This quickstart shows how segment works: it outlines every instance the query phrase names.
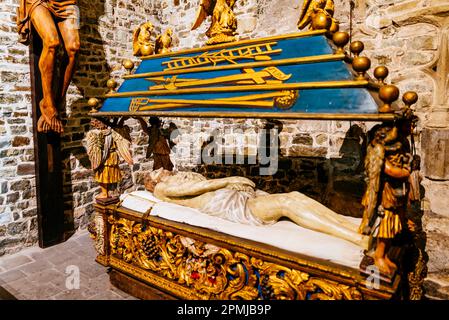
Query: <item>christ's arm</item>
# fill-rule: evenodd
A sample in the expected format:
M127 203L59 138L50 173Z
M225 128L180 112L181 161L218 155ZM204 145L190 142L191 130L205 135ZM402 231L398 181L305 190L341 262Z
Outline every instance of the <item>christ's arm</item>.
M235 184L241 184L250 186L254 188L255 184L250 180L246 178L240 177L228 177L226 178L209 180L197 181L190 181L182 183L172 183L162 182L156 185L154 192L155 196L162 199L165 198L173 198L188 197L197 196L209 192L214 191L225 188L230 185Z

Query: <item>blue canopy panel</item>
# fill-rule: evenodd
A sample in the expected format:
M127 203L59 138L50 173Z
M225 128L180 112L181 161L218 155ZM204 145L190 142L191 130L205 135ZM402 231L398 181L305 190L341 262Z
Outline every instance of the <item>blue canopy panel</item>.
M355 80L350 70L344 61L344 54L335 54L324 34L304 35L300 34L239 42L218 47L207 47L169 54L152 56L144 59L133 75L125 76L125 80L116 93L109 94L98 113L130 113L137 114L141 112L168 115L195 114L199 116L204 113L218 113L224 116L243 113L258 116L267 114L280 117L284 114L378 114L378 105L367 89L368 80ZM290 95L294 96L287 105L277 102Z

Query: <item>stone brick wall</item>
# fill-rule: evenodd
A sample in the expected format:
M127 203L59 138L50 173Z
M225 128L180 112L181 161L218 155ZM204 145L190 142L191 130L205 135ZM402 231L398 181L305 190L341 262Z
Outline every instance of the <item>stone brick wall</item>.
M111 77L118 79L122 73L121 60L125 57L131 58L132 30L144 21L151 20L159 33L169 27L174 30L176 49L202 46L206 40L204 34L207 24L192 32L190 28L195 17L198 0L161 0L155 1L133 0L81 0L81 52L77 71L67 101L67 131L64 136L66 213L68 229L84 228L92 212L92 201L97 190L88 170L89 166L81 141L88 126L86 100L92 96L103 94L106 80ZM363 171L361 165L366 134L374 123L300 121L281 121L279 174L261 179L257 174L258 165L227 165L219 166L199 164L194 156L182 151L189 147L189 138L197 130L209 131L241 128L245 132L258 132L266 125L265 121L253 120L232 121L224 119L197 120L171 119L178 127L181 134L177 139L177 147L172 157L178 169L196 170L212 177L230 174L241 174L254 178L260 188L273 192L299 190L319 200L340 213L354 215L360 214L360 199L363 188ZM353 38L365 42L365 54L371 58L373 66L386 65L390 70L389 81L399 86L402 92L415 89L421 97L415 109L420 118L419 131L428 134L449 130L448 83L449 66L448 57L449 2L442 0L360 0L356 2L353 23ZM17 44L14 25L16 0L0 0L1 13L0 18L0 106L2 115L0 121L0 158L1 163L0 200L0 255L18 250L23 246L36 244L36 222L32 138L31 134L28 54L27 48ZM422 206L425 210L424 221L429 259L428 293L432 296L449 297L449 252L447 248L449 243L449 178L433 174L439 170L432 167L422 171L425 196ZM303 1L293 0L239 0L235 9L239 22L238 33L242 39L294 32ZM152 164L144 159L147 138L140 132L134 121L128 120L133 127L135 164L132 169L124 167L128 177L123 184L123 188L141 181L144 171L151 169ZM343 30L349 30L349 1L335 0L336 16ZM443 165L426 157L436 149L425 143L421 149L421 134L417 137L418 148L424 159L438 167ZM441 138L436 146L449 149L449 142ZM254 154L254 145L242 152L247 155ZM207 141L209 135L204 132L202 141Z
M15 22L16 1L0 1L0 130L0 255L10 251L10 247L29 245L34 245L37 239L36 203L35 195L34 164L34 157L30 110L29 106L31 101L29 66L28 61L28 49L18 44L15 35Z
M91 178L90 165L82 144L85 133L89 128L88 108L86 102L89 97L102 95L105 91L106 81L112 77L120 77L122 70L121 63L124 58L132 58L132 30L147 19L160 11L161 3L144 1L88 0L78 0L81 16L80 29L81 50L79 54L77 69L67 96L67 105L65 113L66 129L62 138L63 142L64 193L66 225L67 232L81 228L85 228L93 211L93 199L97 192L97 187ZM28 47L19 44L15 25L18 0L0 0L0 169L0 255L8 254L37 243L37 222L33 140L32 134L30 78ZM132 179L145 165L142 148L137 146L134 152L137 164L127 171ZM142 133L132 132L136 141L143 138Z

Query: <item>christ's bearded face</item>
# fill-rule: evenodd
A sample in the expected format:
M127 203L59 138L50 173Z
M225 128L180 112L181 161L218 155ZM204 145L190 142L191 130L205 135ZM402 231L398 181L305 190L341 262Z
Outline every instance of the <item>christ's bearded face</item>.
M145 187L149 192L154 192L154 189L159 182L163 181L169 176L173 174L171 171L166 170L162 168L158 169L151 172L145 177L145 183L144 181Z

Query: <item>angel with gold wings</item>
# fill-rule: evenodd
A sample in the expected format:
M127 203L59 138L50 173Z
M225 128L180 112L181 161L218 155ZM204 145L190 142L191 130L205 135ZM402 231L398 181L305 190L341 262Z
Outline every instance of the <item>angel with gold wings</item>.
M146 56L154 54L154 47L151 41L151 36L154 29L152 22L147 22L142 24L134 31L133 38L133 54L136 56Z
M236 40L235 36L237 27L237 21L233 10L236 0L201 0L196 19L194 24L192 30L196 29L205 21L208 16L211 16L212 21L210 26L206 33L209 38L207 43L208 45L231 42Z
M165 54L171 52L171 49L173 38L172 39L173 33L171 29L167 29L165 33L158 36L155 41L155 53L158 54Z
M388 254L391 244L391 240L401 233L403 228L410 187L409 181L411 170L410 166L412 158L409 152L410 146L406 138L411 133L407 131L407 122L399 122L392 126L382 126L376 129L367 149L367 154L365 160L365 166L367 174L367 188L362 201L364 208L363 219L359 229L359 233L370 235L378 239L374 255L375 264L383 274L392 274L397 268L396 264L389 259Z
M302 30L310 24L310 29L313 29L312 21L315 14L320 13L324 13L330 19L336 21L333 19L334 11L334 0L305 0L303 6L300 18L298 24L298 28Z
M120 120L117 124L106 125L98 119L92 119L91 124L94 129L89 131L86 136L85 144L92 168L95 174L94 178L99 183L101 190L101 194L96 197L100 199L110 198L109 190L111 185L119 183L122 179L122 175L119 167L120 161L120 157L126 161L129 165L133 165L133 161L130 149L131 143L130 131L129 127L123 125L124 119Z

